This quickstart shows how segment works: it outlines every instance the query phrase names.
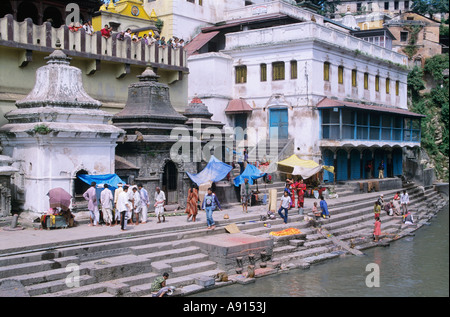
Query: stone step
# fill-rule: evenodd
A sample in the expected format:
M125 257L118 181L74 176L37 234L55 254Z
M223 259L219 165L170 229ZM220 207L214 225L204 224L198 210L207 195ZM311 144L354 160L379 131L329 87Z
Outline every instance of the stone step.
M165 260L176 258L183 256L186 256L195 254L200 252L202 250L198 247L194 246L188 246L188 247L173 249L150 253L142 255L146 257L150 262L155 263Z
M213 261L202 261L204 262L199 262L197 263L179 266L172 268L172 274L168 273L171 275L175 278L175 277L179 277L185 275L190 275L196 273L200 273L207 270L212 270L217 268L217 263Z
M151 272L150 260L145 256L125 255L124 256L108 258L98 261L92 261L80 264L80 267L89 269L89 274L96 278L97 282L104 282L114 280L120 278Z
M305 258L303 260L311 264L316 264L320 262L335 258L339 257L339 254L335 253L325 253Z
M153 262L152 265L152 269L158 271L158 268L163 267L165 263L173 268L176 267L195 263L202 262L208 259L209 257L208 255L201 253L197 253L190 255L186 256L182 256L174 258L157 261Z
M69 287L65 278L64 279L43 283L36 284L25 287L30 296L35 296L45 294L49 294L57 292L68 289ZM86 275L80 275L77 280L80 286L88 285L92 284L96 281L92 276ZM69 283L74 282L73 280L69 280ZM66 273L67 275L71 273Z
M120 296L129 292L131 288L127 285L122 283L116 283L113 281L104 282L91 284L79 287L71 288L61 291L57 292L38 295L35 297L80 297L97 296L98 294L102 294L107 293L113 296Z
M36 261L38 262L23 263L5 266L0 268L0 279L21 275L56 269L64 267L68 264L72 263L79 264L79 260L78 257L70 256L71 257L66 257L50 260Z

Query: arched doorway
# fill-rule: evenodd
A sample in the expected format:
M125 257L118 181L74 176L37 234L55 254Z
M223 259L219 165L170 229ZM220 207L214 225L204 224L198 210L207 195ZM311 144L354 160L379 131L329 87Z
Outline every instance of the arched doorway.
M14 15L13 14L13 12L12 7L9 0L4 0L0 2L0 18L2 18L8 14Z
M76 199L75 200L81 201L84 200L82 196L87 189L89 189L90 185L86 183L79 179L78 175L89 174L87 171L82 169L76 173L74 183L73 192L72 196Z
M63 20L61 12L58 9L54 7L47 7L44 11L43 18L43 22L47 22L47 21L51 22L52 26L53 27L58 28L63 24Z
M23 2L19 4L17 11L17 21L20 22L24 21L27 18L31 18L34 24L39 24L39 16L37 7L31 2L29 1L23 1Z
M166 195L166 200L167 204L173 204L178 203L178 170L174 162L168 160L165 165L162 180L162 189Z

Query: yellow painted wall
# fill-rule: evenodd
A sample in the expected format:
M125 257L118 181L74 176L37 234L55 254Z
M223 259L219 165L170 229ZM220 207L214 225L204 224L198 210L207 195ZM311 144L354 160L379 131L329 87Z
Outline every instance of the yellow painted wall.
M86 91L91 97L100 101L103 103L103 110L113 113L117 113L125 106L128 95L128 86L133 83L138 82L137 76L143 72L145 68L131 64L131 72L122 79L117 79L116 76L120 64L101 61L101 69L92 75L87 75L86 71L89 60L77 58L71 60L71 65L81 69L83 84ZM19 50L0 46L0 69L2 74L8 74L8 76L0 76L0 127L7 122L3 115L9 111L15 109L15 101L25 98L34 86L36 70L47 63L43 58L50 54L33 51L33 61L23 68L18 67L18 54ZM188 103L187 75L185 75L182 81L177 81L169 85L171 101L175 109L180 112L183 112ZM158 80L163 83L167 83L173 79L173 72L166 71L157 74L161 76Z

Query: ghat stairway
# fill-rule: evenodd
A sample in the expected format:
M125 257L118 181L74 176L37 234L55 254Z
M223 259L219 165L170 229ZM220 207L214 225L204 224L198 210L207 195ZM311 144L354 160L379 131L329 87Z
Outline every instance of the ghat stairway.
M213 231L204 229L204 222L189 223L189 226L172 230L149 230L138 234L83 241L75 241L69 246L43 248L36 250L25 248L14 254L12 250L0 250L0 281L10 279L19 280L30 296L47 297L75 297L151 296L150 286L154 278L167 271L170 275L168 284L178 287L182 295L188 295L205 289L195 281L198 276L213 276L222 271L201 249L192 243L193 239L224 233L224 225L235 222L242 233L269 238L269 231L276 231L291 227L299 228L303 234L302 239L275 240L272 255L272 261L280 263L281 268L306 267L315 263L340 256L345 250L310 225L304 214L300 215L294 210L290 212L288 225L283 224L281 219L266 221L271 227L265 227L259 218L263 211L244 214L238 219L217 220L218 227ZM345 201L336 202L329 200L331 219L321 219L322 225L329 233L358 250L363 250L377 245L370 240L373 228L373 204L379 193L352 196ZM446 203L446 199L432 188L425 189L410 183L406 188L410 196L410 205L419 227L428 221ZM404 229L400 217L391 217L382 212L382 233L387 240L411 233L417 227ZM71 272L65 267L69 264L79 265L79 287L69 288L65 280ZM397 190L383 191L384 197L392 197ZM226 285L232 282L219 282L216 286ZM311 212L310 208L305 208L305 214Z

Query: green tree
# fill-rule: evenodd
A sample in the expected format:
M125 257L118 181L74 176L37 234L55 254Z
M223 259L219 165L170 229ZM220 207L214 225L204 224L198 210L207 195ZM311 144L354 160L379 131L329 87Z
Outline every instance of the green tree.
M435 13L448 13L449 7L449 0L414 0L411 9L414 12L424 15L429 15L432 19Z

